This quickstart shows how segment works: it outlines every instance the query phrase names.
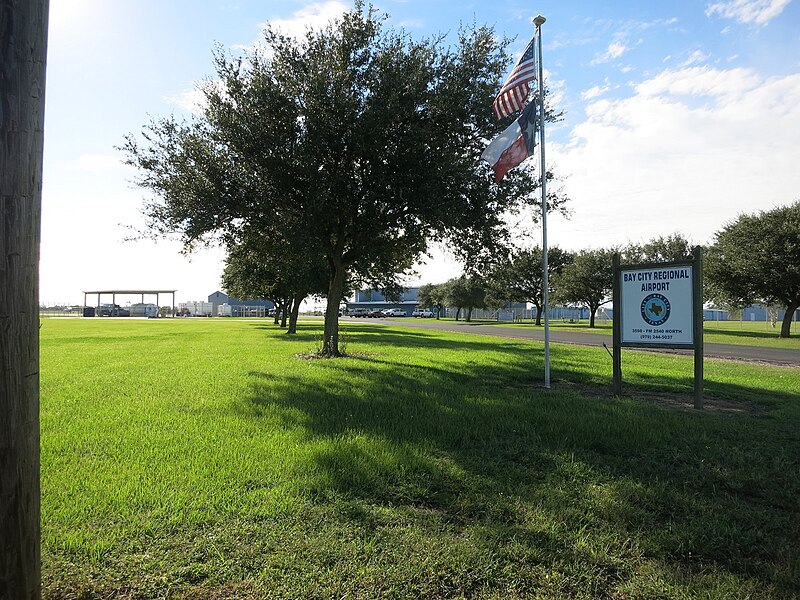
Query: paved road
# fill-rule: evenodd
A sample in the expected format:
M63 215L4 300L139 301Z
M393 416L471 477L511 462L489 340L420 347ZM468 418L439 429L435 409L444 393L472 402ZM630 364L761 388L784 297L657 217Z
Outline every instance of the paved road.
M390 321L415 327L509 338L544 340L544 329L531 327L517 328L501 327L491 323L473 323L446 321L438 321L431 319L391 319ZM708 357L779 364L779 365L800 366L800 350L712 343L705 343L703 356ZM605 342L609 349L612 347L612 335L574 332L550 329L550 342L602 347ZM692 351L672 350L659 350L665 352L692 354Z

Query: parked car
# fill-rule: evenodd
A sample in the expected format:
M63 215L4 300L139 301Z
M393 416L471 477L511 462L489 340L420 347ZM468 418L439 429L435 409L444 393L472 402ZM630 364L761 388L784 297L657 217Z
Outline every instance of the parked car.
M156 304L148 303L137 303L130 306L130 316L139 317L145 317L154 318L158 316L158 308Z
M412 317L421 318L432 318L435 316L433 311L429 309L417 309L412 312Z
M384 310L385 316L390 317L406 317L407 313L403 309L395 308Z
M366 316L372 318L384 318L387 316L383 311L378 309L374 309L369 311Z
M347 316L352 317L366 317L369 312L369 310L365 308L354 308L347 311Z
M95 310L98 316L107 316L111 317L122 316L130 316L130 312L128 309L120 307L118 304L103 304Z

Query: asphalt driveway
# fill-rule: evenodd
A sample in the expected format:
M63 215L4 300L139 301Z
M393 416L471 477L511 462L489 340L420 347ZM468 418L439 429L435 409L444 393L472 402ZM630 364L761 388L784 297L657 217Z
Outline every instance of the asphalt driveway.
M493 323L441 321L430 319L393 319L392 321L414 327L517 339L544 340L544 328L526 327L514 328L500 327ZM705 343L704 348L704 357L719 358L752 362L761 362L789 366L800 366L800 350L714 343ZM586 346L612 347L612 335L574 332L550 329L550 341L554 343L562 343ZM650 351L681 353L690 355L693 351L662 349L654 349Z

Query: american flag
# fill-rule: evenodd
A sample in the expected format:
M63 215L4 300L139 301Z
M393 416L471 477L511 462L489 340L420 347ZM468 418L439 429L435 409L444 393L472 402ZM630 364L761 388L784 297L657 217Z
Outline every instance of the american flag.
M520 111L523 107L528 96L531 82L536 81L535 46L535 35L526 48L524 53L504 84L492 105L495 115L498 120L504 117Z

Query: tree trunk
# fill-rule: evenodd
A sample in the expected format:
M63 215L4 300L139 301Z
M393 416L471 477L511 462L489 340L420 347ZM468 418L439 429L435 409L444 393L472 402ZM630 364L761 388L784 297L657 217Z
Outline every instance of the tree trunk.
M301 295L298 294L293 300L290 315L289 322L289 326L287 334L296 334L297 328L297 322L299 314L299 309L302 302L305 297L305 294Z
M797 300L793 303L787 305L785 314L782 323L780 337L783 338L790 338L792 319L796 310L800 307L800 300Z
M436 319L439 320L440 320L440 317L442 309L441 307L437 307L436 315Z
M292 299L288 298L283 301L282 305L281 316L281 323L280 325L282 329L287 327L288 314L290 310L291 306L291 300Z
M273 299L274 314L273 317L273 324L278 327L280 320L280 309L279 302L277 299Z
M459 319L460 314L461 310L461 307L457 307L457 310L455 320L458 321Z
M535 304L535 305L537 312L535 324L537 326L541 326L542 324L542 309L541 305L537 304Z
M469 322L471 321L471 316L473 308L471 307L470 306L467 310L466 315L466 321Z
M295 305L294 298L292 298L287 302L286 311L286 316L283 317L283 319L286 324L287 330L284 334L294 334L292 317L294 312Z
M598 307L596 306L592 306L590 303L589 307L590 313L590 321L589 328L595 328L595 314Z
M338 314L339 308L343 295L346 276L346 271L344 265L338 260L334 265L334 272L330 278L325 315L323 342L323 347L319 355L325 357L332 358L341 356L338 346Z
M0 0L0 351L0 598L33 599L40 598L39 375L38 265L39 259L45 73L48 0Z

